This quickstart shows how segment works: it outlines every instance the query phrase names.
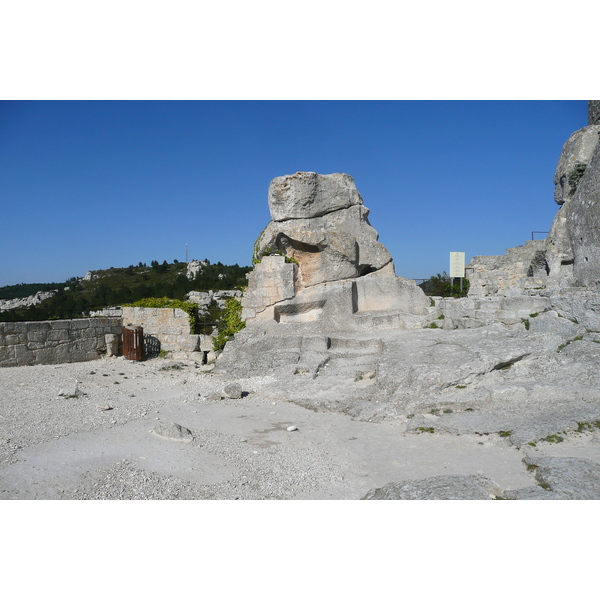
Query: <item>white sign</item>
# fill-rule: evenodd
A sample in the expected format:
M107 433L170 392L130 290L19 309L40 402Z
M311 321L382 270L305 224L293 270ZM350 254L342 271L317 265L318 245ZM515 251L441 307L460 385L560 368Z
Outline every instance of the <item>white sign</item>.
M465 275L465 252L450 252L450 278L463 278Z

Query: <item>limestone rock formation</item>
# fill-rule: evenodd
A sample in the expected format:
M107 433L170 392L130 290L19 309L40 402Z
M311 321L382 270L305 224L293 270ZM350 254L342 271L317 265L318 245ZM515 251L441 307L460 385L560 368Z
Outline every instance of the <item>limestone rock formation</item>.
M253 260L255 268L248 276L248 289L242 300L243 316L249 326L257 325L326 323L329 328L361 329L375 326L385 312L391 313L382 322L405 328L421 325L413 317L426 316L429 304L423 292L411 281L395 276L392 256L378 240L378 234L368 221L369 213L350 175L337 173L328 175L301 172L276 178L270 184L268 196L272 220L260 235L255 245ZM397 317L402 312L406 318Z
M192 260L187 263L186 276L188 280L192 280L196 278L199 274L203 273L204 267L208 264L204 261Z
M476 256L472 258L466 269L470 284L469 296L487 296L506 293L511 290L525 290L545 285L547 277L547 268L545 256L545 240L532 240L521 246L507 249L505 255L487 256Z
M7 300L0 299L0 311L9 310L22 307L28 307L37 305L56 294L58 290L51 290L47 291L39 291L32 295L26 298L6 299Z
M506 255L494 257L475 257L467 267L467 275L470 281L469 296L486 296L494 294L517 293L541 288L564 289L575 286L596 287L600 282L600 183L600 101L589 101L588 106L589 124L571 135L563 146L554 177L554 200L560 206L546 240L529 242L524 246L508 249Z
M582 215L586 210L584 205L582 208L581 193L586 198L590 191L584 187L578 197L578 201L571 207L572 201L581 185L586 181L585 174L588 172L588 180L593 173L594 167L588 171L591 161L599 146L600 124L591 124L572 134L563 147L554 177L555 188L554 199L561 207L556 215L546 241L546 257L549 273L553 280L561 279L570 281L573 275L574 265L573 241L577 239L576 223L581 221L590 222L591 215Z
M348 352L352 379L358 376L365 386L372 385L383 344L378 340L363 339L378 331L420 329L430 321L433 309L429 300L414 281L395 276L392 256L378 240L378 234L368 221L368 211L350 176L343 174L321 175L314 173L298 173L274 179L269 189L269 202L272 220L257 240L254 251L255 268L247 275L248 287L242 298L242 317L247 323L226 346L216 363L215 372L228 374L271 373L281 370L315 379L340 358L344 361Z
M320 175L315 173L297 173L293 175L275 178L269 188L269 206L272 219L255 243L254 262L261 260L263 256L276 253L286 256L298 265L296 279L298 290L321 283L358 277L388 267L388 272L393 273L392 257L384 246L378 242L378 234L368 221L369 210L365 207L351 177L345 174Z
M582 176L576 191L566 208L565 220L567 233L570 240L573 257L573 273L576 283L583 286L597 286L600 282L600 211L600 144L597 144L593 155ZM600 125L596 126L600 133Z
M588 102L588 123L591 125L596 125L600 124L600 100L593 100Z
M589 125L572 134L563 146L554 177L555 192L554 197L557 204L562 205L573 197L583 174L591 159L598 142L598 135L600 131L600 125Z
M348 208L355 205L362 205L363 201L355 186L353 179L349 175L336 173L329 175L322 175L312 172L299 172L294 175L283 176L273 179L269 188L268 199L271 216L274 221L284 221L289 219L308 218L318 217L338 210Z

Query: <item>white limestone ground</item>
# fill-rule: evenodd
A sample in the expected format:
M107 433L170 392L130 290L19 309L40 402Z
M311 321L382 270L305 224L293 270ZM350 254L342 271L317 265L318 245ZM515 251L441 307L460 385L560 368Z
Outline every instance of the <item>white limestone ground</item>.
M600 443L596 429L565 434L563 443L538 442L535 446L519 445L498 433L478 434L467 430L435 427L435 433L407 428L406 419L358 420L342 412L325 412L288 402L292 386L303 387L291 377L256 376L237 379L245 392L241 399L217 399L232 379L205 371L190 359L132 362L118 357L83 363L6 368L0 371L0 499L359 499L390 482L417 481L438 476L482 476L494 482L488 496L536 497L557 495L539 486L532 457L578 457L600 462ZM338 394L369 384L352 380L336 388ZM413 418L442 420L428 411ZM189 429L194 439L178 433ZM162 436L153 432L160 423Z

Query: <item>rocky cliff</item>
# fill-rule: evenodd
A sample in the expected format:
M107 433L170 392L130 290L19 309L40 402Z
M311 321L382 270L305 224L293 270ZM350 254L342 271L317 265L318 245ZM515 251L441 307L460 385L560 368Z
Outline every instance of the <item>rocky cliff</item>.
M600 282L600 231L597 225L600 220L600 101L588 101L588 125L573 133L563 146L554 176L554 199L559 207L546 240L530 242L523 246L508 249L506 255L490 257L476 256L467 267L467 274L471 284L469 296L479 296L520 292L542 288L559 290L574 287L596 288Z

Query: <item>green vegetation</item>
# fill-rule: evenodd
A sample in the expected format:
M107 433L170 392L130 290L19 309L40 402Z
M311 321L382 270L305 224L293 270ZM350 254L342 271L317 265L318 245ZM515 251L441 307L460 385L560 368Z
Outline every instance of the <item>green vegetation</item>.
M131 304L146 298L169 298L181 301L189 291L239 289L246 284L246 275L252 267L228 266L221 263L211 264L207 260L202 272L194 280L188 280L186 276L187 263L181 263L176 261L172 263L152 261L149 267L145 262L123 268L111 268L104 270L92 271L92 279L88 281L74 277L61 284L21 284L17 286L0 287L0 299L12 299L18 297L26 297L40 290L59 289L55 295L36 306L0 312L0 321L30 321L72 318L86 315L89 311L126 304Z
M575 341L579 341L583 339L582 336L576 336L576 337L558 346L557 351L558 352L559 352L566 347Z
M240 301L234 297L226 301L224 310L218 325L218 333L213 342L213 346L216 352L222 350L227 342L239 331L245 327L245 322L241 318L242 307Z
M435 431L434 427L420 427L417 429L421 432L432 433L436 432Z
M499 431L498 433L500 437L510 437L510 436L512 433L512 431Z
M454 285L451 285L451 279L445 271L443 273L432 276L430 278L419 285L425 294L430 296L456 297L454 298L464 297L468 294L469 286L469 281L467 278L463 278L462 283L462 293L460 287L460 281L458 278L454 278Z
M160 298L144 298L133 303L125 304L123 306L150 308L179 308L188 314L190 325L190 333L195 334L200 332L200 322L198 312L198 306L196 303L164 297Z
M581 433L589 431L592 431L600 428L600 421L596 420L598 421L588 422L578 422L578 425L577 432Z
M568 176L569 190L569 197L573 196L586 169L587 164L581 163L576 163L574 167L571 171Z
M563 437L557 434L553 434L546 437L541 440L544 441L551 443L559 443L564 441Z
M36 283L28 284L22 283L15 285L0 287L0 299L13 299L29 297L40 291L44 291L53 290L65 285L67 284L51 283Z

